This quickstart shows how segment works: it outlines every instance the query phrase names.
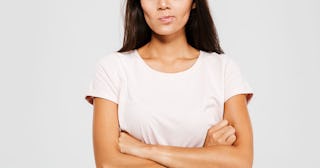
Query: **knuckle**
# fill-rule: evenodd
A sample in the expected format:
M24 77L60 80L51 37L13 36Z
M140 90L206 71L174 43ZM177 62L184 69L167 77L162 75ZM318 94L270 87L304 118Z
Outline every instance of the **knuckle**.
M208 131L208 136L211 136L215 133L213 131Z
M235 128L232 126L228 126L228 127L231 132L235 132Z
M233 139L236 140L237 138L234 134L233 138L234 137Z
M233 133L237 132L236 131L235 128L232 128L231 131Z
M213 129L209 129L208 132L210 134L214 133L214 130Z
M212 138L214 139L218 139L218 137L219 139L218 134L214 134L216 133L212 134Z
M211 126L208 130L208 131L211 130L209 131L215 130L217 126L215 125Z
M223 125L227 125L229 123L228 120L224 120L220 123Z
M236 138L237 137L233 136L230 138L230 142L233 142L231 143L235 142Z
M225 142L223 141L225 140L219 139L216 141L220 144L223 144Z
M232 143L232 139L230 138L226 140L227 145L228 144Z

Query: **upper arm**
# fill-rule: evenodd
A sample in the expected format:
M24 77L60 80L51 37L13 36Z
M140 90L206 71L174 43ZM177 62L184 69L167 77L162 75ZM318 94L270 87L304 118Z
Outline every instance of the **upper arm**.
M103 98L95 97L93 103L94 107L93 122L93 139L94 153L97 166L101 164L109 164L112 160L110 159L117 158L120 152L118 145L119 130L118 119L117 110L118 112L118 105L111 101Z
M253 95L253 91L251 87L242 73L240 67L236 61L231 57L227 55L224 55L224 89L224 119L228 120L235 129L236 131L236 135L237 139L233 146L237 147L243 154L247 154L248 157L252 157L253 153L253 136L250 118L248 112L247 105L251 100Z
M237 94L228 99L224 104L224 119L228 120L235 129L236 131L236 135L237 139L235 143L234 142L234 146L238 148L242 154L252 161L253 157L253 133L250 119L247 107L247 101L246 94Z

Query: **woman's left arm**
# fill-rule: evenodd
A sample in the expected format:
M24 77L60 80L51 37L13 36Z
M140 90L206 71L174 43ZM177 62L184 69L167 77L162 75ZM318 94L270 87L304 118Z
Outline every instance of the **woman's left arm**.
M253 161L253 136L250 118L248 112L245 94L240 94L233 96L226 101L224 105L224 119L228 120L236 130L237 141L231 146L222 145L198 148L190 148L170 146L145 144L137 141L131 141L131 143L121 143L121 137L119 143L123 153L135 155L144 158L152 160L168 167L187 168L201 167L204 168L208 167L213 168L251 168ZM125 142L126 136L122 136L123 138L122 142Z

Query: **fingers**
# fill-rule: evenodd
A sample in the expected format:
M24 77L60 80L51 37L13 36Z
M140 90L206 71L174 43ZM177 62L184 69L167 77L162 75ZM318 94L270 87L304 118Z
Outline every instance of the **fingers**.
M220 131L223 132L221 136L219 138L226 142L227 142L227 140L231 138L232 139L228 141L232 141L234 139L235 135L235 128L230 125L225 127Z
M223 132L221 136L221 138L226 139L228 139L226 138L234 134L235 134L235 129L231 126L230 125L225 127L220 131Z
M208 132L210 134L209 136L212 140L218 144L223 145L232 145L235 141L236 140L235 131L236 131L234 127L230 125L230 123L226 120L222 120L216 124L209 129Z
M217 131L212 134L213 138L217 139L217 141L218 139L220 143L222 143L226 141L227 137L232 136L230 135L235 134L235 130L232 126L228 125L230 126L226 126Z
M226 120L222 120L220 121L209 129L208 131L211 132L215 132L228 125L228 121Z
M235 128L226 120L221 120L210 128L209 129L207 133L207 135L205 139L204 146L223 145L231 145L235 142L237 138L235 134Z
M230 136L226 139L226 143L229 145L232 145L236 140L236 136L234 134Z

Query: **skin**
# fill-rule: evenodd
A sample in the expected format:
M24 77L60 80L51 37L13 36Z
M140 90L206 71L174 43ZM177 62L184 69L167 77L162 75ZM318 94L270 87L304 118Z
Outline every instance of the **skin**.
M191 167L204 167L245 168L252 167L253 153L253 146L252 131L245 95L240 94L232 97L227 100L224 105L224 119L227 121L222 121L213 126L208 130L205 142L203 148L187 148L168 146L145 144L129 134L124 132L119 132L118 118L117 113L117 104L111 101L101 98L94 98L93 138L94 152L97 167L115 167L119 168L124 167ZM185 36L184 27L188 19L190 11L193 7L192 0L141 0L145 18L148 24L153 31L151 41L144 46L138 49L139 53L148 64L154 69L165 72L175 72L182 71L190 67L196 60L200 52L188 44ZM157 18L162 14L174 15L174 21L169 24L161 23Z
M145 144L137 139L124 132L120 133L119 141L120 151L124 153L143 158L152 160L167 167L179 167L190 168L199 166L205 168L247 168L252 167L253 155L253 143L251 122L248 114L246 97L243 93L232 97L225 102L225 118L234 123L234 126L237 131L236 136L238 137L233 146L225 145L216 145L199 148L186 148L180 147L159 145Z
M97 97L95 97L93 103L93 143L95 159L96 167L103 168L128 168L126 167L135 168L160 168L167 167L155 161L127 153L122 153L120 149L129 148L134 148L141 152L140 150L143 150L145 146L143 145L137 148L135 144L127 143L131 141L130 139L123 139L123 133L119 132L118 117L117 113L118 109L118 105L110 100ZM209 134L207 134L207 138L209 137L214 140L211 141L219 143L223 141L217 139ZM215 145L207 141L207 145L210 146ZM226 145L225 143L220 145ZM214 128L215 126L211 127Z
M231 124L230 126L228 120L226 120L224 119L211 127L211 128L208 129L205 141L203 147L208 147L218 145L233 145L233 144L236 140L235 129Z
M144 46L138 49L138 51L141 56L150 66L157 70L165 72L175 72L182 71L189 68L195 62L201 52L188 44L186 39L184 27L188 20L189 16L191 10L193 5L191 0L141 0L141 6L142 6L146 22L152 30L153 32L151 39L151 41ZM174 21L168 24L158 21L160 16L174 16Z
M186 148L166 146L144 144L126 133L120 133L119 142L121 152L153 160L168 167L193 167L197 166L208 167L250 167L252 160L252 135L250 121L247 113L245 95L237 95L230 99L226 104L237 110L233 111L227 110L231 107L226 107L225 115L231 119L232 123L243 123L234 125L242 134L238 140L236 146L218 146L222 148L218 148L214 145L220 144L214 139L224 139L221 141L234 142L236 138L235 133L235 129L230 126L224 126L220 132L216 132L217 127L208 130L214 138L206 138L206 141L210 142L211 146L207 145L203 148ZM141 4L147 24L154 31L150 42L138 50L140 54L150 66L157 70L162 69L168 69L177 72L171 69L179 69L185 70L189 67L188 58L196 57L193 55L198 55L199 51L187 44L184 27L187 22L191 10L194 6L191 0L140 0ZM160 22L158 18L164 15L174 16L173 21L168 24Z

